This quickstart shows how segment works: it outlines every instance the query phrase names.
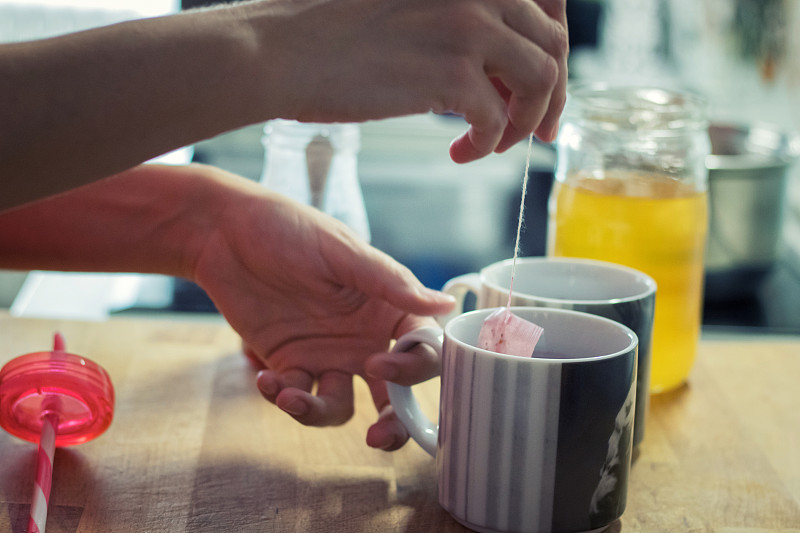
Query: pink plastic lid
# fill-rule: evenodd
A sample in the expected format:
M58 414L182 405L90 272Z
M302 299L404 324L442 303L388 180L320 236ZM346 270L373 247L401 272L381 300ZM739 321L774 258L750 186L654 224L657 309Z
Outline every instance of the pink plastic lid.
M48 413L57 413L58 419L55 446L68 446L86 442L103 433L112 421L114 405L114 390L109 376L103 368L89 359L63 351L63 341L57 335L55 350L48 352L39 352L22 355L8 362L0 371L0 426L13 435L37 444L41 433L43 416Z

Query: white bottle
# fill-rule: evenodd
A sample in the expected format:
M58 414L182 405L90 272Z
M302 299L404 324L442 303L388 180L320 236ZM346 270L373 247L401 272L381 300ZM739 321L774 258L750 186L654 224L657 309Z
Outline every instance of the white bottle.
M284 120L273 120L266 124L262 141L265 148L265 163L260 182L265 186L304 204L311 205L343 222L368 242L370 234L364 201L358 178L358 153L360 146L360 130L358 124L328 124L306 123Z

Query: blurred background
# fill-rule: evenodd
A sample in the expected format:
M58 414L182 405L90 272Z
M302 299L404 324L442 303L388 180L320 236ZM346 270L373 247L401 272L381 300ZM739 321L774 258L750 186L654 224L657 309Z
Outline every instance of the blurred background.
M570 80L656 85L697 92L707 97L712 122L735 126L736 135L716 143L715 152L736 155L739 151L754 152L762 163L732 177L713 170L710 181L711 222L704 317L706 329L742 328L762 332L800 332L800 166L793 162L800 148L796 135L800 128L800 3L795 0L567 0L571 47ZM460 167L449 161L448 143L466 127L461 118L425 115L360 124L353 171L362 195L351 198L366 214L370 242L410 267L426 285L439 289L447 279L512 255L527 146L523 142L508 152ZM112 313L215 313L213 306L199 289L189 282L158 276L0 271L0 305L21 316L50 316L101 320ZM157 16L216 2L191 0L0 0L0 41L34 39L135 18ZM265 184L269 152L265 124L254 124L164 156L162 160L179 164L192 160L212 164ZM521 254L545 255L546 211L555 158L553 147L536 142L532 154Z

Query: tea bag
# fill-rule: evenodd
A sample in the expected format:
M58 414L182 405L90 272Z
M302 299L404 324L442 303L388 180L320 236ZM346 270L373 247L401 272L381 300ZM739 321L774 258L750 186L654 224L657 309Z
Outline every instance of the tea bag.
M499 308L486 318L479 333L478 346L494 352L525 357L531 357L535 347L543 331L543 328L512 313L510 307L516 263L519 252L519 242L523 218L524 205L527 188L528 174L532 148L533 134L531 134L529 139L518 222L509 292L507 307Z
M543 328L512 313L509 307L501 307L494 311L485 319L479 334L478 344L480 348L499 353L524 357L531 357L538 341L543 331Z

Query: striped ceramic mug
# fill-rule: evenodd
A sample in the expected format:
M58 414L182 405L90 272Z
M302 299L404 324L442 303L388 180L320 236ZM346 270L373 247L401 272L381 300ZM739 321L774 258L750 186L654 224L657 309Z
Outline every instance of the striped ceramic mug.
M528 307L512 307L514 313L543 327L544 331L531 358L503 355L475 347L481 325L492 309L477 310L457 316L448 322L443 330L426 327L401 336L392 350L406 351L418 343L428 344L442 355L442 375L438 426L423 415L410 387L389 383L389 396L396 413L416 442L437 459L439 502L457 521L478 532L567 532L600 531L622 515L625 507L632 446L632 432L635 403L637 337L631 329L609 319L577 311Z
M518 259L511 305L545 307L576 310L610 318L632 329L638 337L637 401L634 422L634 447L644 440L649 395L652 335L657 283L648 275L640 271L618 264L588 259L556 257L527 257ZM507 305L513 261L509 259L489 265L477 273L469 273L453 278L445 284L443 291L457 297L456 311L450 316L463 312L467 293L475 293L477 309Z

